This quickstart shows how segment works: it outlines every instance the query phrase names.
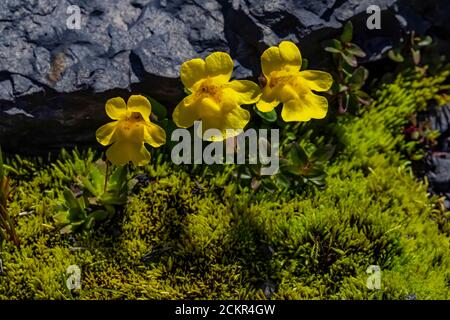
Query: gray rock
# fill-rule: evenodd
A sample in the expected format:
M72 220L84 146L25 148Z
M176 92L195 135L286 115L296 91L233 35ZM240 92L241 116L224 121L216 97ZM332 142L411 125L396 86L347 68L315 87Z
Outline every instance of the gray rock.
M450 158L442 157L431 156L430 163L430 170L427 174L428 179L430 183L430 187L434 193L442 194L450 190Z
M355 23L355 39L369 54L368 61L379 59L388 48L397 43L401 26L419 28L421 32L445 30L438 35L449 34L447 18L450 14L449 4L442 0L440 9L429 7L436 1L366 0L176 0L38 0L2 0L0 5L0 144L8 151L31 154L48 152L64 146L83 145L95 145L94 131L107 120L104 111L104 103L109 97L120 96L126 97L134 92L151 95L172 109L183 96L182 86L178 78L179 67L183 61L199 56L204 57L214 51L229 51L235 59L235 76L240 78L257 77L260 71L259 57L264 49L285 38L299 43L304 56L310 59L312 66L319 66L328 62L320 46L321 42L337 35L344 22L350 19ZM365 26L367 5L378 4L382 9L382 30L369 31ZM81 30L71 30L65 25L69 15L66 9L71 5L79 5L82 15Z
M429 118L430 124L432 130L441 132L437 140L438 144L437 149L441 152L450 153L450 104L441 106L437 106L430 111Z
M432 129L440 132L440 135L437 140L437 145L433 147L433 152L425 159L426 175L430 183L429 186L430 191L434 194L444 195L447 198L444 200L444 204L448 209L450 206L450 138L450 104L432 108L427 117Z

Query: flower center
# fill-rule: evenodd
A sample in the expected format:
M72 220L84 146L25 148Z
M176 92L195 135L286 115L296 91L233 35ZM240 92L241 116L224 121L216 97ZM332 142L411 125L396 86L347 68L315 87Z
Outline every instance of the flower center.
M270 79L268 84L271 89L272 89L278 85L282 85L289 84L293 85L296 81L296 76L291 74L288 74L284 72L272 72L269 79Z
M220 99L222 91L221 87L216 85L209 79L208 79L204 81L203 81L200 86L198 90L196 91L197 95L201 98L210 98L217 102L220 102Z
M133 122L137 122L144 121L143 117L142 116L139 112L131 112L130 116L127 117L127 120Z
M140 136L144 133L142 131L144 120L139 112L131 112L131 114L125 119L119 121L118 131L121 135L123 139L142 140Z

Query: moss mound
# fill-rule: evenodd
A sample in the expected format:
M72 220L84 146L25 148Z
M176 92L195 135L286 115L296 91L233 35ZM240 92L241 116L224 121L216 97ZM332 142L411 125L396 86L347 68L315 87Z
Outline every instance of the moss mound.
M341 117L329 130L338 133L344 147L328 166L327 190L307 190L302 194L282 194L238 188L231 178L231 167L224 167L220 173L207 178L195 175L155 157L153 164L142 172L151 178L135 189L125 210L116 215L114 220L101 226L88 238L77 235L61 235L54 226L53 217L62 201L61 188L71 183L77 172L84 170L95 157L92 153L70 156L70 160L47 164L20 163L21 173L15 182L18 186L11 207L12 214L17 217L22 246L18 249L8 244L3 251L4 272L0 279L0 299L7 299L244 299L382 299L448 299L450 274L449 235L445 231L433 198L429 198L426 185L414 177L407 161L402 156L403 139L402 128L410 114L424 107L435 94L435 84L444 81L448 73L428 78L416 74L400 75L395 83L382 87L376 94L377 102L357 117ZM82 269L82 289L73 293L66 288L66 269L75 263ZM382 286L380 290L370 290L366 287L367 267L375 264L381 267Z

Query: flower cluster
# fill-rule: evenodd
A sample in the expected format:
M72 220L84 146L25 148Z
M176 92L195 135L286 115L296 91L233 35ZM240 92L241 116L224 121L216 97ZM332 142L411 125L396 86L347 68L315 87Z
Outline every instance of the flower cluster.
M256 106L260 111L265 112L271 111L281 103L284 105L281 113L283 120L287 122L294 121L308 121L312 119L321 119L326 116L328 108L328 102L325 97L314 94L312 91L324 92L329 90L333 82L332 76L327 72L307 70L309 71L300 71L302 63L302 59L300 51L294 43L287 41L282 41L278 47L271 47L264 52L261 58L261 63L262 71L267 81L261 97Z
M191 127L196 120L202 120L203 131L214 128L222 131L222 137L216 137L216 140L227 138L227 134L226 129L242 129L246 126L250 119L250 113L240 106L244 104L253 104L257 102L261 95L261 91L258 85L252 81L242 80L236 80L230 81L233 69L233 62L231 58L227 53L221 52L216 52L208 56L205 60L197 58L186 62L181 66L180 78L183 84L192 93L181 101L174 110L173 117L174 123L181 128Z
M112 144L106 153L107 157L113 164L121 166L126 164L131 161L135 166L144 165L150 161L150 154L143 144L147 143L153 147L158 147L162 145L166 142L166 135L164 130L159 126L150 121L151 105L147 98L139 95L132 95L128 100L128 104L120 97L109 99L106 104L106 112L109 117L115 121L102 126L97 130L96 135L98 142L105 146Z
M266 81L262 88L252 81L246 80L231 80L234 66L232 58L226 52L215 52L203 59L197 58L183 63L180 72L181 81L189 93L175 108L172 116L174 124L182 128L189 128L198 120L202 121L202 130L217 129L222 135L210 137L214 141L220 141L236 135L250 122L250 112L241 106L255 104L260 112L269 112L279 105L283 105L281 116L284 121L306 121L325 118L328 108L328 102L325 97L317 95L312 91L324 92L329 90L333 81L330 74L322 71L301 71L302 59L300 51L294 43L283 40L279 45L268 48L261 56L261 69ZM106 102L106 114L115 121L107 124L98 129L96 134L98 142L105 146L111 145L106 153L107 157L113 164L121 166L131 162L137 166L149 163L150 155L144 143L156 148L166 143L165 130L150 121L152 107L148 99L139 95L132 95L126 104L122 98L113 98Z

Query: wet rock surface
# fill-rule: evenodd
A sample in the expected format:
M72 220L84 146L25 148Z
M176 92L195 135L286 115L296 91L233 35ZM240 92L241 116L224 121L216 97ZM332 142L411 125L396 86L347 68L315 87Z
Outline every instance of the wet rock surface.
M369 53L369 60L379 60L387 50L399 40L399 33L402 27L416 29L420 32L434 32L436 36L448 39L448 25L446 17L450 16L450 5L445 1L347 0L263 0L186 0L128 0L106 1L102 0L54 1L5 0L0 2L0 143L7 151L29 154L46 153L64 146L95 145L94 133L96 128L107 120L103 110L106 99L120 95L125 97L133 93L151 94L172 109L184 94L177 75L182 61L199 56L204 57L214 51L229 51L235 60L235 77L256 77L259 73L259 57L263 50L283 39L289 39L299 43L305 57L309 57L313 66L327 63L319 43L337 35L344 22L351 19L355 26L355 41ZM382 29L370 31L365 26L367 16L366 10L369 5L379 5L382 10ZM78 5L81 10L81 29L72 31L65 23L70 16L66 9L71 5Z
M426 175L430 185L430 191L436 194L446 196L445 206L450 210L450 104L448 104L434 109L429 117L429 120L432 130L436 130L440 132L437 145L434 149L428 156L425 161L425 170L427 171Z

